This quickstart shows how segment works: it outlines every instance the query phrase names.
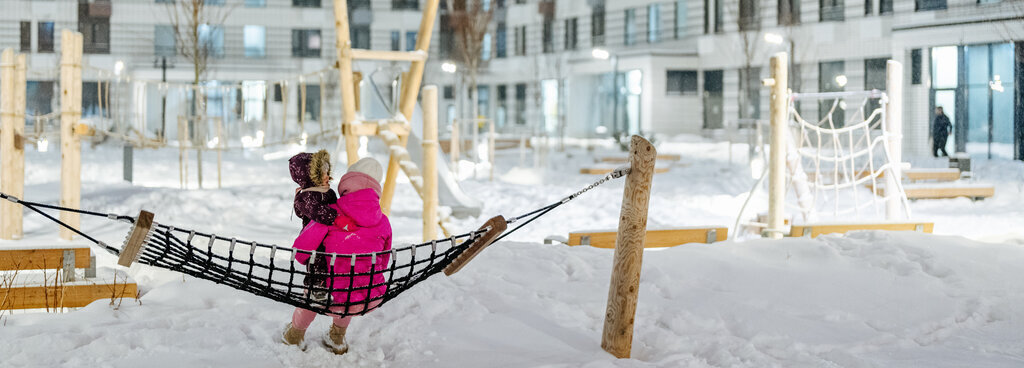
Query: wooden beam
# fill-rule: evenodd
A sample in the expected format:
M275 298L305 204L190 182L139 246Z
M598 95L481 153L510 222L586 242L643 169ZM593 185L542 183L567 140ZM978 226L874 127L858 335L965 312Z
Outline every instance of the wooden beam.
M437 238L438 210L438 168L437 161L438 139L438 105L437 86L431 85L423 88L422 104L423 112L423 138L422 142L423 158L423 167L421 171L423 175L423 191L422 195L423 207L422 219L423 229L423 242L429 241Z
M407 61L411 62L416 61L424 61L428 58L426 54L418 51L390 51L378 50L356 49L352 49L352 59L357 60L372 60L395 61Z
M631 354L633 331L646 231L651 188L657 153L652 144L641 136L632 136L630 148L630 172L627 176L623 195L610 285L601 344L603 349L618 358L629 358Z
M501 216L497 216L488 220L479 230L487 229L487 232L474 242L451 263L442 270L446 276L451 276L460 270L470 261L474 258L484 249L507 229L507 221Z
M65 30L62 33L60 68L61 104L61 197L60 202L61 206L76 209L80 208L81 172L80 140L74 131L80 120L82 108L81 101L81 88L82 34ZM80 228L80 216L76 213L61 211L60 220L69 226L75 228ZM75 233L61 226L59 235L63 239L70 240Z
M118 264L125 267L130 267L142 252L145 246L145 240L149 233L153 223L154 214L147 211L140 211L140 213L136 218L132 229L122 248L119 258Z
M19 137L16 125L18 125L15 112L17 57L13 49L7 48L0 55L0 160L2 160L2 173L0 173L0 191L22 199L23 191L15 193L17 187L23 188L24 178L23 162L24 158L23 147L16 147L16 141ZM0 204L0 238L10 240L20 238L22 227L22 216L23 210L20 204L2 200ZM22 172L17 172L17 161L19 157L22 161ZM22 131L25 119L21 119ZM16 152L20 150L20 155Z
M606 156L599 159L600 162L617 163L624 163L628 162L629 158L628 157L612 156ZM681 155L677 154L659 154L657 158L658 162L671 161L677 161L681 160Z
M117 298L136 298L138 294L137 285L133 282L122 282L115 283L96 283L92 282L67 284L58 287L52 286L31 286L0 289L0 300L6 301L0 306L0 310L24 309L59 308L77 308L86 306L98 300Z
M334 0L334 9L337 53L342 105L342 131L345 132L345 126L354 123L356 118L355 90L353 80L351 42L350 38L347 0ZM346 150L347 162L350 166L358 160L358 137L351 134L343 134Z
M644 244L645 248L656 248L669 247L691 243L701 243L708 244L726 240L728 236L728 228L720 226L712 227L688 227L647 231ZM586 245L599 248L614 249L617 236L617 231L606 231L588 232L582 231L569 233L567 245L573 246Z
M73 250L75 258L75 268L88 268L90 265L90 249L87 247L76 247L74 248L15 249L8 249L0 250L0 271L40 270L47 269L56 269L61 268L65 250Z
M910 181L955 181L960 179L961 175L961 171L957 168L937 168L935 169L911 169L903 170L903 174L906 179Z
M795 237L810 237L814 238L826 234L839 233L844 234L851 231L866 230L909 231L917 231L927 233L932 233L934 228L934 223L930 222L887 222L885 223L833 223L813 224L795 225L791 226L790 236Z
M782 230L783 226L786 189L786 154L787 146L785 137L788 126L789 107L788 84L788 58L786 52L778 52L770 60L771 85L770 100L770 122L771 132L770 136L769 179L769 195L768 222L766 232L767 238L780 239L783 235Z

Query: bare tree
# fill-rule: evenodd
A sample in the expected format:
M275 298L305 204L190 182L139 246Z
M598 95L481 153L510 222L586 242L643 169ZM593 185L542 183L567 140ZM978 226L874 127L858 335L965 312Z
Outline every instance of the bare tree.
M485 66L486 61L483 57L484 39L493 17L494 5L487 1L488 7L483 0L453 0L447 2L448 20L456 38L456 53L458 60L466 71L463 77L467 80L471 95L473 118L478 115L477 77L481 68Z
M202 92L201 85L209 70L211 57L220 57L223 49L217 47L218 35L223 47L223 24L233 8L224 4L226 0L175 0L167 5L167 10L175 40L176 52L181 55L193 65L192 97L193 101L190 107L192 111L188 120L189 132L198 139L200 145L205 144L202 131L196 129L202 116L205 116L205 98ZM202 153L201 148L197 150L197 166L199 188L202 188Z
M740 78L739 82L740 92L738 101L740 106L739 115L740 118L749 118L751 115L747 110L750 103L748 93L750 86L751 74L755 61L758 57L760 43L759 38L761 27L761 19L759 2L755 0L739 0L735 2L737 9L734 13L737 27L741 52L743 53L743 69L740 70Z

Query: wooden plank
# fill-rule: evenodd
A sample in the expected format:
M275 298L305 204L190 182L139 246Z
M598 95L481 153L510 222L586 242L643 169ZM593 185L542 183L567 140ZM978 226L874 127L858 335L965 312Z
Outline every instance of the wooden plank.
M728 228L720 226L711 227L692 227L656 230L648 230L646 234L645 248L656 248L671 247L691 243L701 243L708 244L709 233L714 231L714 242L727 240ZM569 232L568 242L569 246L589 245L593 247L611 249L615 248L615 241L617 233L613 231L605 232Z
M25 249L8 249L0 250L0 271L31 270L57 269L62 267L62 263L64 251L68 249L73 250L75 255L75 268L88 268L90 265L90 249L87 247L76 247L72 248Z
M961 175L961 171L957 168L938 168L936 169L912 169L904 170L904 176L910 181L922 181L926 180L941 181L955 181L960 179Z
M908 199L938 199L949 198L966 197L974 199L987 198L994 196L994 186L961 186L939 187L904 187Z
M628 162L628 157L612 156L606 156L599 159L600 162L617 163L624 163ZM657 160L660 162L669 161L677 161L681 160L681 155L677 154L658 154Z
M423 181L423 192L421 196L423 204L422 220L423 226L423 242L436 239L437 235L438 213L438 167L437 163L438 127L438 105L437 86L429 85L423 88L422 95L423 129L422 151L423 163L422 173Z
M464 251L451 263L443 269L446 276L450 276L460 270L470 261L474 258L485 248L507 229L507 221L501 216L497 216L488 220L480 229L490 228L490 230L472 244Z
M581 174L604 175L610 173L616 169L614 168L591 167L589 168L581 168L580 171ZM653 170L655 174L659 174L668 172L670 168L664 167L660 167Z
M79 283L62 285L58 288L52 285L44 286L34 286L16 287L0 289L0 301L4 301L0 306L0 310L54 308L77 308L86 306L98 300L117 298L135 298L139 295L137 285L133 282L120 282L114 283L98 283L88 282L84 284Z
M864 230L906 231L921 231L927 233L932 233L934 228L934 223L930 222L895 222L891 223L839 223L793 225L791 228L790 236L797 237L809 236L813 238L825 234L840 233L844 234L851 231Z
M152 226L154 214L147 211L141 211L137 217L128 238L126 240L119 257L118 264L125 267L129 267L137 258L143 249L145 240Z
M406 61L410 62L415 61L423 61L427 59L427 56L425 52L413 51L390 51L378 50L356 49L351 49L352 58L356 60L373 60L396 61Z

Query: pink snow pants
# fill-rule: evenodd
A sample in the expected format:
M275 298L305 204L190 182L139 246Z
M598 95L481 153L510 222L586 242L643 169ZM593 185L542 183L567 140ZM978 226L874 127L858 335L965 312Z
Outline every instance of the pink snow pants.
M292 326L297 329L306 330L315 318L317 315L315 312L301 308L296 308L293 313L292 320ZM353 316L342 317L337 315L332 315L334 325L341 327L348 327ZM348 308L349 313L357 313L363 311L365 305L355 305ZM375 308L380 304L380 300L368 303L371 310ZM346 307L334 307L330 310L337 312L343 312Z

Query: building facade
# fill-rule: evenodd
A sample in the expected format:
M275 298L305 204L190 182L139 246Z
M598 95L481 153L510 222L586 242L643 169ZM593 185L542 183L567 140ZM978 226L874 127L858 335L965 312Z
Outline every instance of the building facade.
M885 88L885 60L894 59L904 64L904 154L923 155L931 153L930 127L935 106L942 106L956 127L949 148L976 154L1024 159L1024 0L994 0L643 0L621 1L583 0L491 0L483 2L495 12L481 57L486 60L478 78L476 113L494 120L501 131L553 136L600 137L618 133L698 134L767 117L768 94L759 81L768 76L768 59L774 52L790 52L792 62L790 87L797 92L853 91ZM192 65L175 51L169 0L71 1L0 0L0 47L13 47L30 54L29 101L43 101L51 95L60 42L60 28L83 31L87 64L104 70L123 69L124 76L139 80L192 81ZM206 6L228 12L224 22L204 29L215 49L207 79L232 83L294 79L307 73L301 97L297 88L275 87L273 101L281 111L302 99L319 109L321 86L329 97L323 109L333 108L329 82L316 74L335 63L332 0L208 0ZM353 47L405 51L414 45L423 6L417 0L349 1ZM440 65L455 59L452 30L446 24L444 3L435 27L424 83L438 84L443 90L441 113L447 119L472 116L463 69L447 74ZM355 64L365 74L396 75L401 69ZM225 104L246 105L259 87L225 99ZM827 107L803 103L799 108L803 116L819 116ZM44 101L28 109L43 113L49 107ZM335 123L338 115L322 113L316 117ZM83 99L91 101L87 86Z

